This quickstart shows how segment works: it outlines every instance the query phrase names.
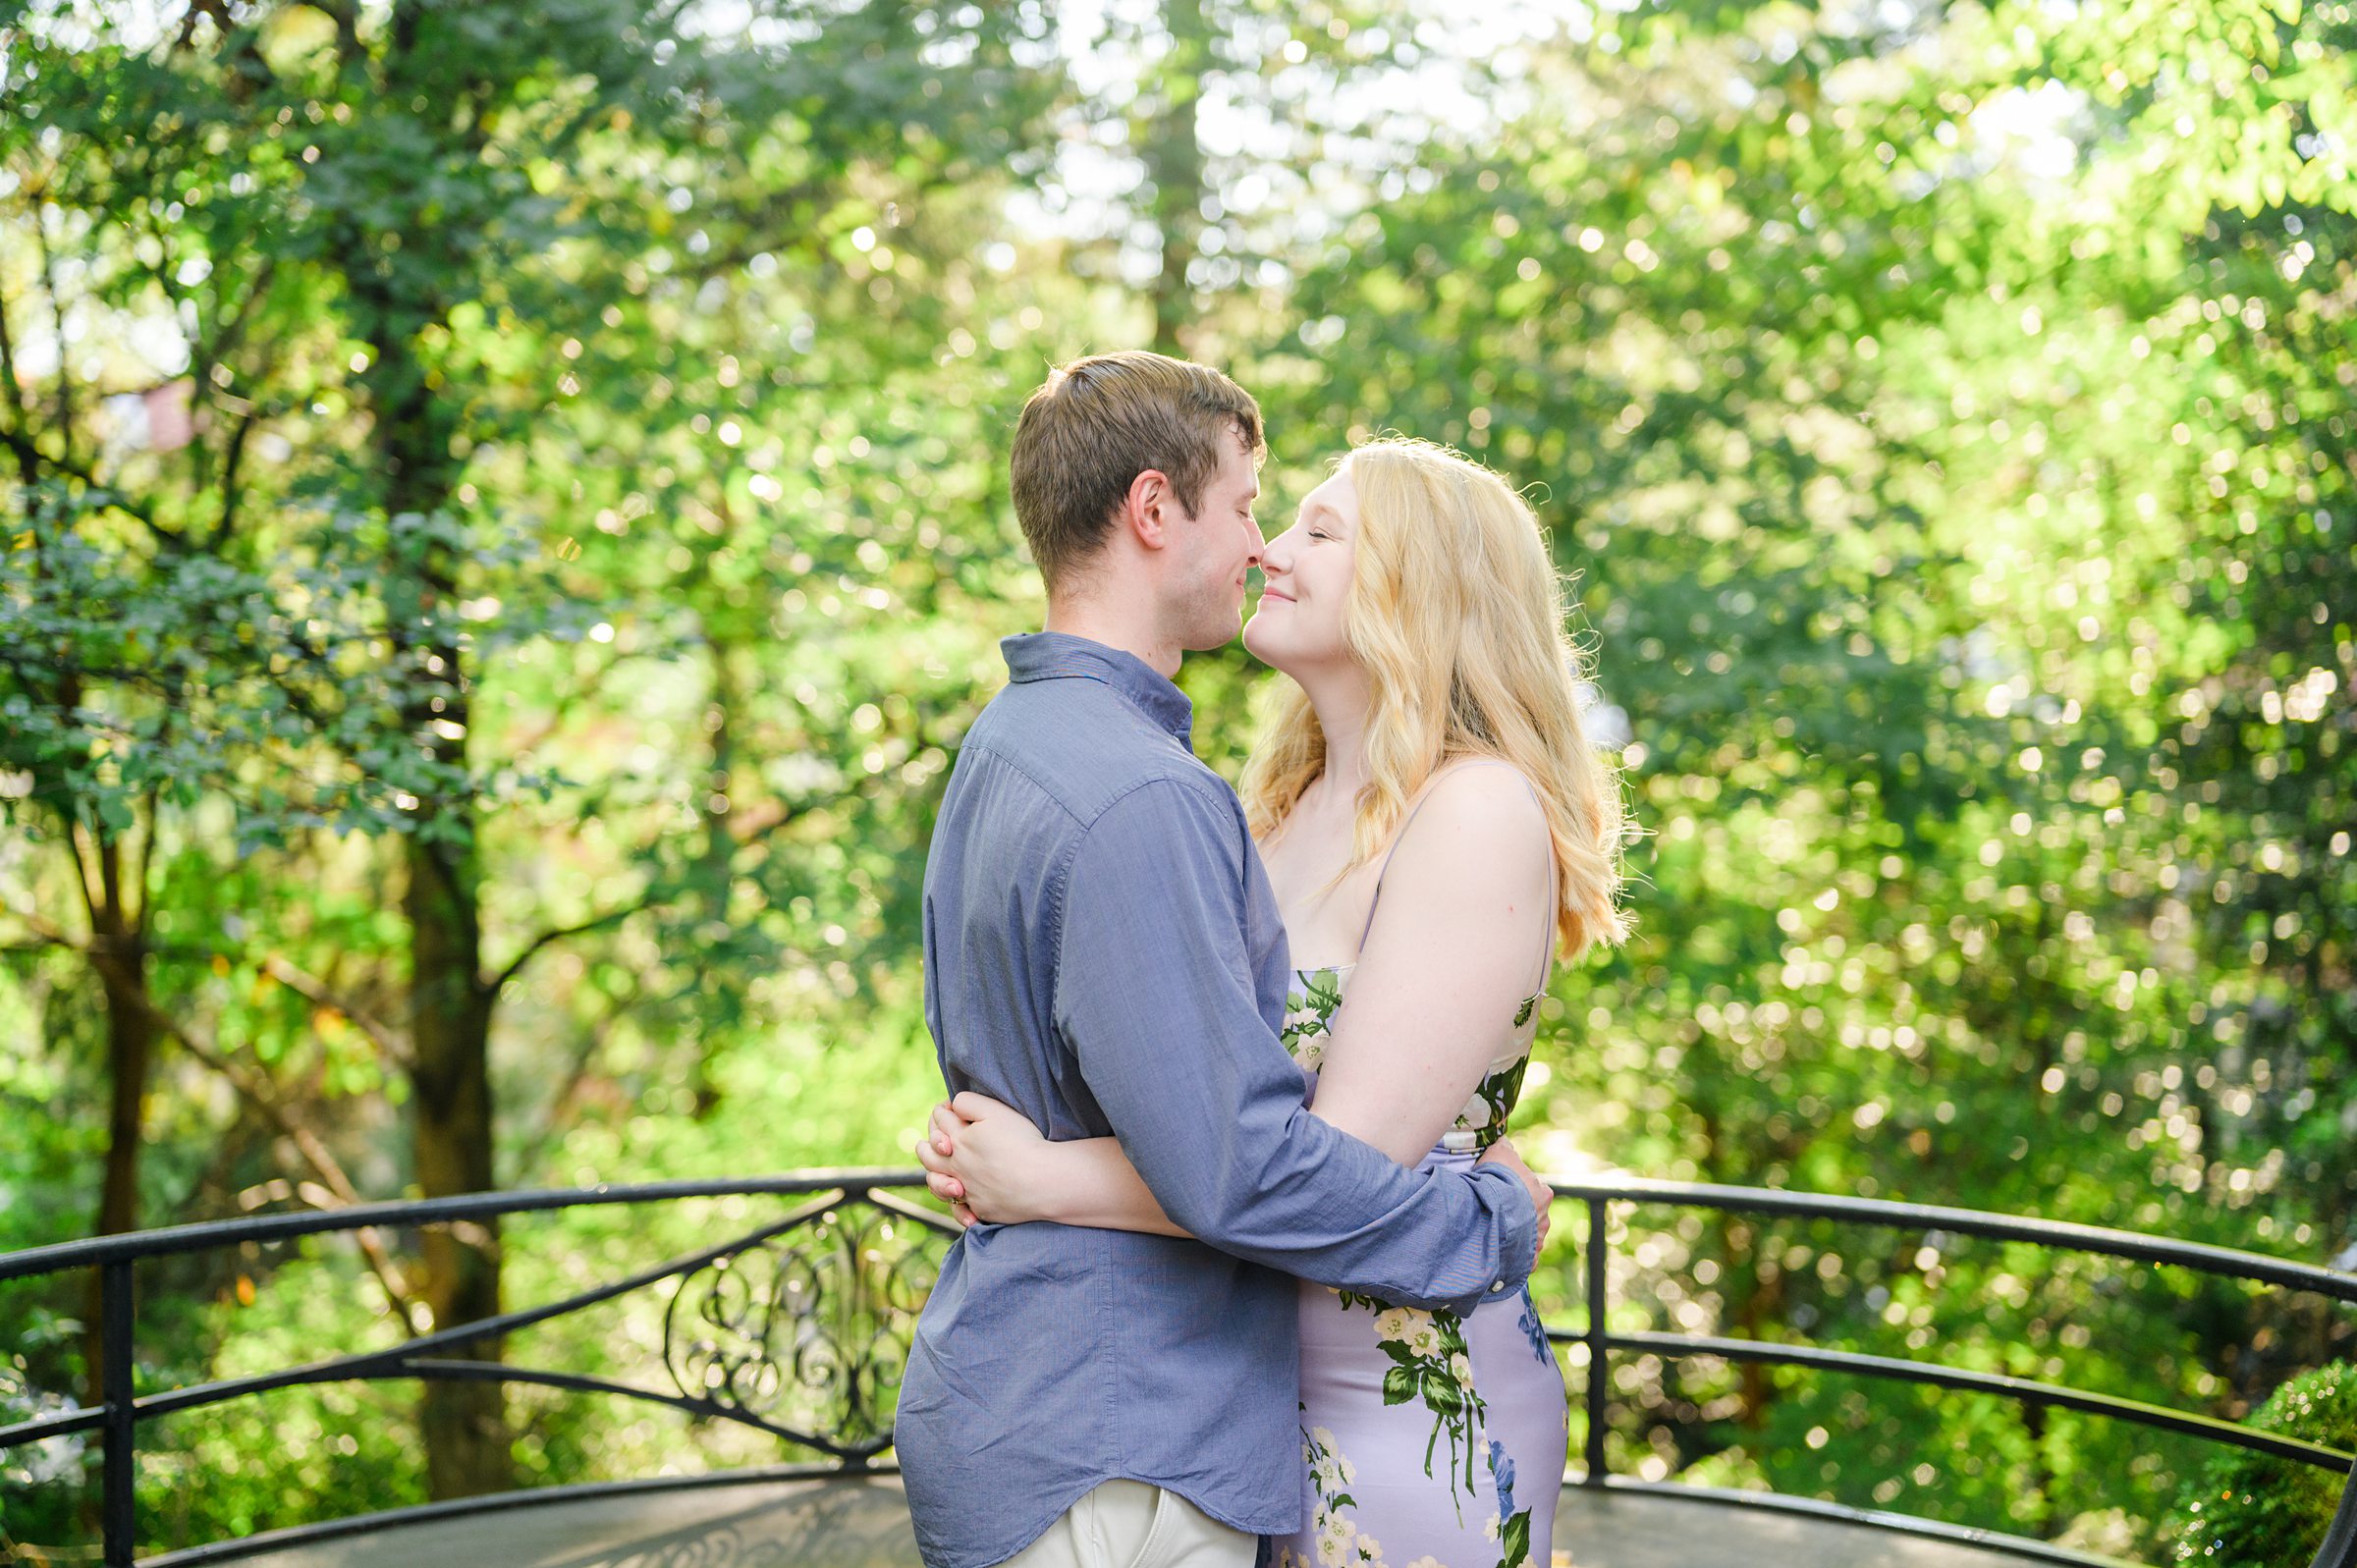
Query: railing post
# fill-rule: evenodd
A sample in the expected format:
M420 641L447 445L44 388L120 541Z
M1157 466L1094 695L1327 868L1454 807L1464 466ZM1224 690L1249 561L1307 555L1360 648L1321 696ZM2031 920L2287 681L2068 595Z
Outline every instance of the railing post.
M1587 1200L1589 1221L1585 1263L1588 1324L1585 1337L1589 1352L1586 1386L1587 1423L1584 1485L1601 1487L1606 1476L1605 1431L1607 1394L1606 1297L1607 1199L1593 1196Z
M135 1391L133 1386L134 1290L133 1262L124 1259L101 1266L101 1387L104 1398L102 1497L103 1562L107 1568L133 1568L136 1552Z
M2313 1561L2312 1568L2349 1568L2357 1563L2357 1467L2353 1469L2345 1484L2335 1515L2329 1527L2326 1538Z

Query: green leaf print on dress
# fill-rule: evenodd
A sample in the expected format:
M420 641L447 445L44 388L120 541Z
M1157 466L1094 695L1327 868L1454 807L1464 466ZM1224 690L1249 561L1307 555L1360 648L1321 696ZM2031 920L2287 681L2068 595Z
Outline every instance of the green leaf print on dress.
M1335 968L1295 972L1298 985L1288 994L1286 1022L1280 1036L1283 1044L1298 1064L1313 1071L1322 1064L1326 1041L1331 1033L1332 1019L1342 1000L1342 970Z
M1487 1411L1476 1389L1460 1318L1455 1313L1394 1306L1371 1297L1338 1290L1337 1294L1345 1309L1364 1307L1375 1315L1376 1347L1395 1364L1384 1374L1383 1396L1386 1407L1419 1401L1435 1419L1424 1456L1424 1475L1435 1480L1434 1459L1442 1435L1449 1437L1449 1491L1461 1520L1463 1499L1476 1496L1475 1436ZM1456 1483L1461 1459L1463 1487L1460 1498Z
M1320 1070L1343 997L1343 978L1356 964L1294 970L1295 985L1288 991L1280 1040L1298 1065L1313 1072ZM1450 1128L1451 1135L1472 1134L1472 1149L1482 1152L1505 1135L1508 1118L1517 1102L1529 1059L1526 1052L1485 1077ZM1540 997L1536 993L1519 1004L1513 1027L1519 1029L1529 1018Z
M1485 1534L1501 1542L1500 1568L1521 1568L1530 1555L1531 1510L1514 1511L1513 1487L1515 1473L1513 1462L1502 1443L1493 1440L1487 1445L1493 1487L1499 1501L1499 1510L1485 1528Z
M1517 1102L1530 1058L1523 1056L1505 1069L1492 1073L1483 1079L1465 1112L1457 1118L1455 1129L1473 1131L1476 1151L1485 1151L1505 1136L1508 1119Z

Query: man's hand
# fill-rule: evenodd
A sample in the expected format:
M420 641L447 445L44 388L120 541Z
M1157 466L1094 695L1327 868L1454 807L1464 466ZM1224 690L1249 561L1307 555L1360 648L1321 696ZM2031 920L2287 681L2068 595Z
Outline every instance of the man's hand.
M1483 1154L1480 1162L1496 1162L1507 1166L1520 1178L1531 1198L1538 1218L1537 1247L1543 1249L1551 1228L1552 1191L1529 1167L1509 1138L1502 1138Z

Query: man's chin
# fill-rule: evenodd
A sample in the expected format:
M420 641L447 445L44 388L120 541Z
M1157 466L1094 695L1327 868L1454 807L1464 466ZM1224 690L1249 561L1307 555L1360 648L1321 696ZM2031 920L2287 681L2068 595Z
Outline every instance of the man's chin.
M1204 626L1191 632L1185 643L1186 649L1191 652L1209 652L1224 648L1236 640L1242 631L1240 612L1236 618L1223 622L1207 622Z
M1203 606L1203 613L1189 627L1183 642L1184 649L1193 652L1207 652L1223 648L1235 641L1241 632L1244 620L1241 596L1233 605Z

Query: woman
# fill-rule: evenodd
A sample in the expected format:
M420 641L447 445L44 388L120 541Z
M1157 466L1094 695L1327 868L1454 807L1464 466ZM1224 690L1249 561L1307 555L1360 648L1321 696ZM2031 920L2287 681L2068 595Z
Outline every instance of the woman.
M1388 438L1350 452L1262 556L1266 587L1243 636L1248 650L1288 676L1267 739L1248 764L1240 795L1283 911L1297 972L1283 1040L1312 1080L1313 1112L1408 1164L1468 1165L1507 1132L1553 955L1618 939L1620 811L1615 783L1583 734L1558 579L1533 513L1498 474L1430 443ZM1510 1568L1547 1562L1568 1433L1565 1390L1527 1289L1461 1314L1406 1309L1304 1281L1299 1301L1307 1529L1278 1543L1278 1568ZM1017 1114L981 1095L942 1108L919 1157L962 1222L1034 1220L1178 1234L1111 1138L1051 1144Z

